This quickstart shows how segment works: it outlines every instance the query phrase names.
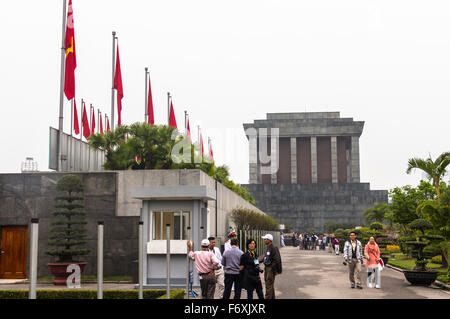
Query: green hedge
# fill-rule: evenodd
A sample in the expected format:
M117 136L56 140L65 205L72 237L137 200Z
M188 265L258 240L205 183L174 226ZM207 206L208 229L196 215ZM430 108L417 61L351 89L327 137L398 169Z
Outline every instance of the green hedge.
M184 299L185 293L185 291L183 290L174 290L176 291L171 291L171 298L169 299ZM163 294L163 295L157 298L158 299L167 299L167 294Z
M97 299L97 290L62 290L52 289L50 290L37 290L37 299ZM138 290L103 290L103 299L138 299ZM28 299L28 290L0 290L0 299ZM144 290L144 299L160 299L160 297L165 296L166 290ZM183 299L184 294L184 290L180 289L171 291L171 299Z

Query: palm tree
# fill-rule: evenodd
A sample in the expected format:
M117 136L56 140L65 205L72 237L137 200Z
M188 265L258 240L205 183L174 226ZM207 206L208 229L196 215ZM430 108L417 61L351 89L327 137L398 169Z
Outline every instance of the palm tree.
M431 157L426 159L416 158L412 158L408 160L407 174L411 173L413 169L419 169L423 171L427 174L429 179L432 180L433 184L436 189L438 199L442 198L441 197L440 192L440 187L439 187L441 179L445 176L447 167L450 163L450 152L443 152L434 162Z
M125 139L125 137L129 130L128 126L119 126L113 131L108 131L103 134L92 134L89 138L88 143L91 148L97 150L101 149L105 151L106 162L105 163L104 168L108 170L113 170L122 169L126 166L126 162L123 158L122 152L116 152L122 143Z

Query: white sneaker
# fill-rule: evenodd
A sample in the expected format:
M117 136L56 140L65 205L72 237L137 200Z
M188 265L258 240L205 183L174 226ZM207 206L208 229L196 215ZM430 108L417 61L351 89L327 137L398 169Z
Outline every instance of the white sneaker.
M379 289L382 288L378 285L376 285L375 288Z
M373 288L373 284L372 283L368 283L367 287L368 285L368 288Z

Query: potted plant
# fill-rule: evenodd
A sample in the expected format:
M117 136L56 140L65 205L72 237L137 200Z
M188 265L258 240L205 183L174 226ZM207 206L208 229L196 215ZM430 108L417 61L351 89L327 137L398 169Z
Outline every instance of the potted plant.
M416 266L411 270L403 270L404 274L407 281L414 285L425 285L427 286L433 283L437 279L438 272L431 270L426 267L428 260L424 257L423 253L423 249L430 244L430 240L428 240L426 234L425 236L425 231L433 228L433 225L428 221L424 219L417 219L410 223L409 228L412 230L420 231L421 235L418 236L415 241L406 241L405 244L417 251Z
M54 277L54 285L66 285L66 281L70 273L67 273L67 267L73 264L77 264L82 272L88 262L78 261L76 257L87 255L91 250L82 247L86 244L86 232L85 225L88 223L83 218L85 214L83 202L84 198L83 196L84 186L80 178L74 175L66 175L57 182L56 190L62 194L55 197L55 210L53 214L55 220L51 224L50 234L48 245L55 248L46 251L46 254L59 258L56 263L48 263L49 268Z

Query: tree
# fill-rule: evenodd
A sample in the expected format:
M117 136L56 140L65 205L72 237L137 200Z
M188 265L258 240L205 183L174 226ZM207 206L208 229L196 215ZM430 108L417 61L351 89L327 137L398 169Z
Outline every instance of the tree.
M386 203L375 203L374 207L366 209L364 213L364 217L367 223L369 224L372 222L377 222L381 223L385 220L386 213L388 213L390 209L390 206Z
M446 169L450 162L450 152L443 152L434 162L431 157L426 159L416 158L412 158L408 160L407 174L411 173L413 169L419 169L425 172L428 176L429 180L432 180L433 186L435 187L438 199L442 198L441 197L440 192L440 182L443 177L446 173Z
M407 234L409 230L408 224L418 218L417 207L424 201L434 197L434 193L430 193L429 188L430 184L422 180L418 188L409 186L397 187L391 190L389 194L392 200L392 204L390 206L390 211L384 217L401 225L403 233Z
M58 262L72 262L74 256L80 256L88 254L90 250L78 247L85 244L86 230L84 226L87 224L86 220L80 218L75 220L74 218L86 215L82 209L84 206L81 202L85 199L82 195L84 190L84 186L80 178L75 175L66 175L57 182L56 190L65 194L55 197L56 204L55 205L56 211L52 213L56 218L61 217L63 218L52 222L50 232L48 245L57 249L47 250L46 254L53 256L57 256L59 258Z
M370 229L373 230L383 230L384 227L382 226L384 225L379 222L373 222L372 224L371 222Z
M98 150L104 150L106 154L106 162L103 167L107 170L142 170L165 169L199 169L218 181L237 194L255 206L257 201L252 197L247 188L235 183L230 178L229 168L225 166L215 166L214 162L207 156L202 156L195 152L197 146L189 143L186 138L179 134L174 127L163 125L149 125L146 123L135 123L130 126L122 126L118 127L113 131L109 131L104 134L92 134L88 141L91 148ZM180 154L177 154L177 150L176 146L180 146ZM187 156L181 155L181 151L187 152Z
M439 249L440 247L442 257L443 267L448 267L448 256L450 241L450 187L445 184L446 183L441 183L441 200L427 200L423 202L418 206L417 211L419 215L426 220L430 221L436 234L442 235L443 240L438 243Z

